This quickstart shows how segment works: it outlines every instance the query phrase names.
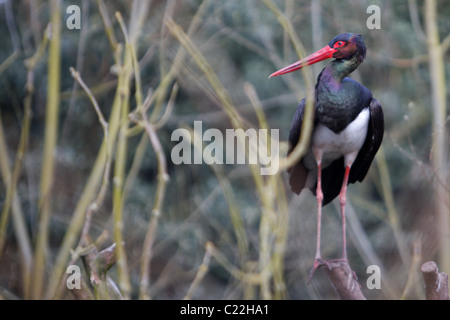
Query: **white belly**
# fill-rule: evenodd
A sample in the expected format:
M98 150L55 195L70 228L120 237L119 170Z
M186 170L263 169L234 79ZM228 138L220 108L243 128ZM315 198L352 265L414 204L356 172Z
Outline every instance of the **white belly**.
M313 132L311 148L310 149L304 160L305 166L309 169L314 169L317 167L316 160L313 155L313 150L319 151L322 155L322 167L325 168L334 160L344 156L346 166L347 165L351 165L355 159L366 138L370 114L369 109L365 108L354 120L344 130L337 134L324 125L318 125Z

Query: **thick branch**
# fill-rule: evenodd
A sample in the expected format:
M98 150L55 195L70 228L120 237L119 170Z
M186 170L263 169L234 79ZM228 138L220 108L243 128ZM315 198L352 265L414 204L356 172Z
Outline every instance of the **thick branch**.
M426 300L449 300L448 280L448 276L446 273L442 272L439 273L437 265L434 261L428 261L422 265L421 269L423 277L425 283L426 295Z
M366 300L366 299L361 290L361 285L357 282L357 278L355 273L350 267L348 261L338 260L329 260L326 264L324 264L328 277L338 294L342 300Z

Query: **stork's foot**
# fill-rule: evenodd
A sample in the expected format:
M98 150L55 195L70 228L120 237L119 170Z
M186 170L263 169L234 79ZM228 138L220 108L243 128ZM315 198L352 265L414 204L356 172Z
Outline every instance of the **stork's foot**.
M348 265L348 261L346 258L342 258L329 260L324 260L320 258L315 258L313 264L313 265L308 275L307 284L309 285L316 270L320 268L322 266L326 266L331 271L333 267L342 263L347 263Z
M316 270L320 268L320 267L324 265L331 269L329 262L320 258L315 258L313 264L313 265L308 275L308 277L307 284L309 285Z

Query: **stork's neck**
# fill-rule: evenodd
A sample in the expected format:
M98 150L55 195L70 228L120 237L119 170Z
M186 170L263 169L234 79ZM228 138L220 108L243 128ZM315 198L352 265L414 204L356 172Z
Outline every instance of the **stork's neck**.
M346 77L358 67L360 63L355 55L350 59L345 60L343 59L336 59L329 63L322 72L322 76L326 78L320 80L324 80L327 82L331 81L336 83L334 84L340 84L345 77Z

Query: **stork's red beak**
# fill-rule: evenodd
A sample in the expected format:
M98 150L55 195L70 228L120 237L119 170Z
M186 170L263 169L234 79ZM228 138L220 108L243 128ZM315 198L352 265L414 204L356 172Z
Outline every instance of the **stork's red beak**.
M311 65L326 59L332 58L337 49L329 47L328 45L323 48L301 60L294 63L275 72L269 76L269 78L292 72L300 69L306 66Z

